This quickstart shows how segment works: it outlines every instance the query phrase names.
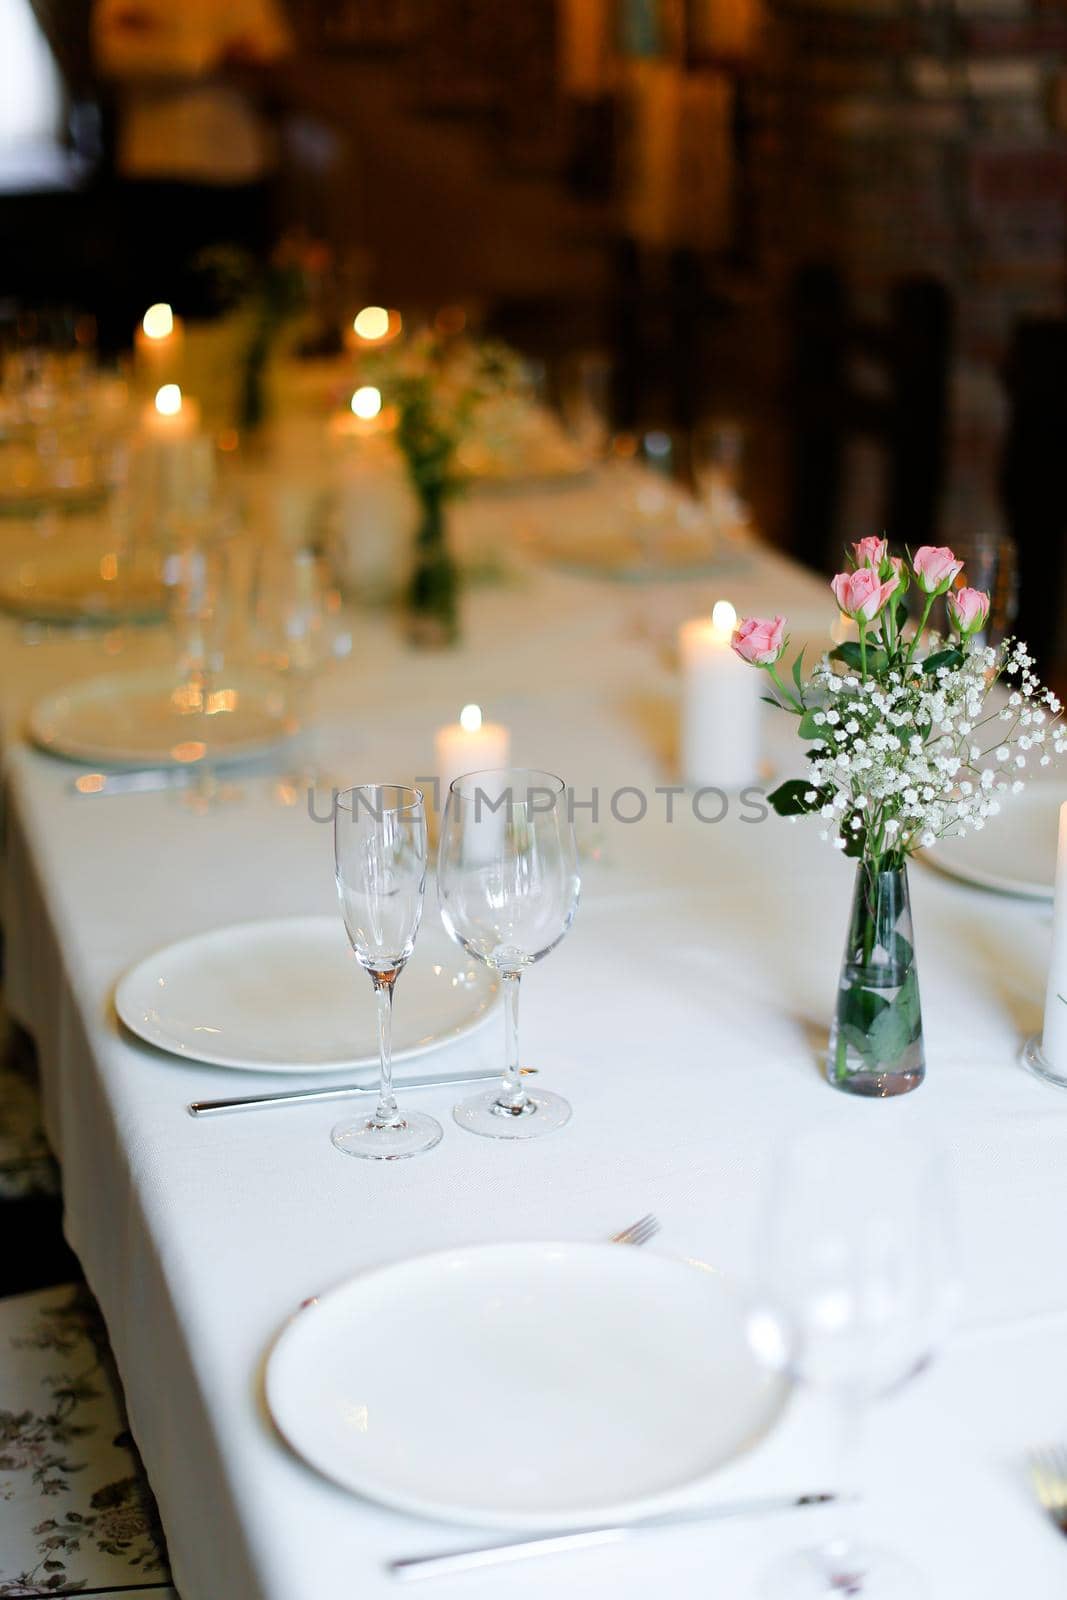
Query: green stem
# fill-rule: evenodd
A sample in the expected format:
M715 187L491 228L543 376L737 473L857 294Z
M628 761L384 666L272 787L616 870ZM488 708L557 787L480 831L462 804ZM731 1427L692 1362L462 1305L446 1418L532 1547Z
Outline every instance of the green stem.
M803 715L804 709L803 703L795 698L785 687L780 678L775 662L762 664L772 680L780 695L783 696L789 707L798 715Z
M861 658L861 673L862 681L866 683L867 673L867 654L866 641L867 621L861 616L857 618L859 633L859 638Z
M936 596L928 595L926 601L922 616L905 659L906 666L911 664L917 646L926 626Z

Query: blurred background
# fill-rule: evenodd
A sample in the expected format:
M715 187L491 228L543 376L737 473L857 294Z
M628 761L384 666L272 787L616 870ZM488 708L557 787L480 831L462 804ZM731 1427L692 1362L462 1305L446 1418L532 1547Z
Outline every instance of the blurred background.
M759 535L816 568L836 569L843 542L880 531L909 544L1013 541L1020 597L1018 627L1050 675L1064 681L1064 445L1067 440L1067 12L1061 0L523 0L171 0L0 0L0 309L8 345L45 338L42 318L121 363L147 307L163 301L190 324L226 314L226 262L298 257L312 284L301 352L312 358L339 348L353 308L369 303L503 338L524 354L546 398L565 409L576 387L609 432L669 438L672 471L692 477L708 449L735 474Z

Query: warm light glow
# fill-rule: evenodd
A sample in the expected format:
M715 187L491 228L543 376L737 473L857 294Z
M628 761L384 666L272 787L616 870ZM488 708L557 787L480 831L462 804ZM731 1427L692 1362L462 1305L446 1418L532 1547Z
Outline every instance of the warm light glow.
M156 303L148 308L141 324L146 336L151 339L162 339L171 335L174 328L174 319L171 306L166 303Z
M364 420L370 420L378 416L382 409L382 398L380 390L373 386L368 385L359 387L354 393L351 400L351 409L354 415Z
M379 306L368 306L361 309L356 316L353 323L354 332L362 339L376 341L384 338L390 330L390 313L386 308Z
M74 787L79 793L88 794L100 793L106 786L106 775L99 773L91 773L79 776L75 781Z
M179 384L169 383L164 385L157 391L154 402L156 411L163 416L175 416L181 413L182 407L182 394Z
M716 633L725 637L731 637L737 625L737 614L735 608L729 601L720 600L715 603L712 612L712 625Z
M462 709L459 719L460 725L465 732L472 733L479 731L482 725L482 715L481 708L475 704L469 704Z

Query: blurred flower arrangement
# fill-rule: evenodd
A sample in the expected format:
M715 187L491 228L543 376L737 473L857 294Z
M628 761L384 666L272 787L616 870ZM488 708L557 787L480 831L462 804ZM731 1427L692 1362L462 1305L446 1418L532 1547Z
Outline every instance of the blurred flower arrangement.
M422 647L437 647L454 643L458 635L459 571L448 544L446 510L448 501L462 492L470 479L461 466L460 448L476 427L481 410L490 401L518 390L523 383L523 368L516 354L500 343L446 335L427 330L360 358L360 379L379 387L384 402L396 411L395 440L420 507L413 568L408 589L411 640Z
M328 246L299 234L284 236L266 261L231 246L221 246L202 252L197 264L211 279L219 308L239 313L243 326L242 348L235 422L239 429L254 433L267 420L269 409L268 366L285 341L294 343L317 296L316 287L331 264Z
M923 1073L921 1022L905 871L908 855L945 837L980 831L1000 811L1002 795L1020 791L1028 764L1046 766L1067 747L1059 699L1035 677L1031 655L1018 639L991 646L980 641L990 613L990 596L965 585L962 564L949 548L924 546L908 557L890 556L885 539L867 538L854 545L848 567L831 582L837 604L859 634L822 657L805 680L802 653L793 661L790 689L777 667L788 646L784 618L744 620L732 637L736 654L767 673L775 691L771 701L798 718L798 733L808 743L806 776L785 782L767 798L781 816L819 815L823 837L859 863L856 894L831 1046L832 1081L862 1094L885 1094L916 1086ZM909 633L904 595L913 583L923 597L920 620ZM926 631L933 605L944 596L949 633Z

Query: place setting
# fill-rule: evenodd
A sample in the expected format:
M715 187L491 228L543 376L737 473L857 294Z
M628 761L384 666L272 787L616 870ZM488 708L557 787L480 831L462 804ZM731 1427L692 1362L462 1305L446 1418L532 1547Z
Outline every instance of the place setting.
M888 0L586 0L200 3L5 0L0 200L0 1264L0 1600L143 1595L150 1600L383 1600L414 1585L459 1600L1015 1600L1052 1600L1067 1584L1067 1289L1058 1224L1067 1202L1067 556L1062 455L1067 420L1066 17L1035 0L901 7Z

